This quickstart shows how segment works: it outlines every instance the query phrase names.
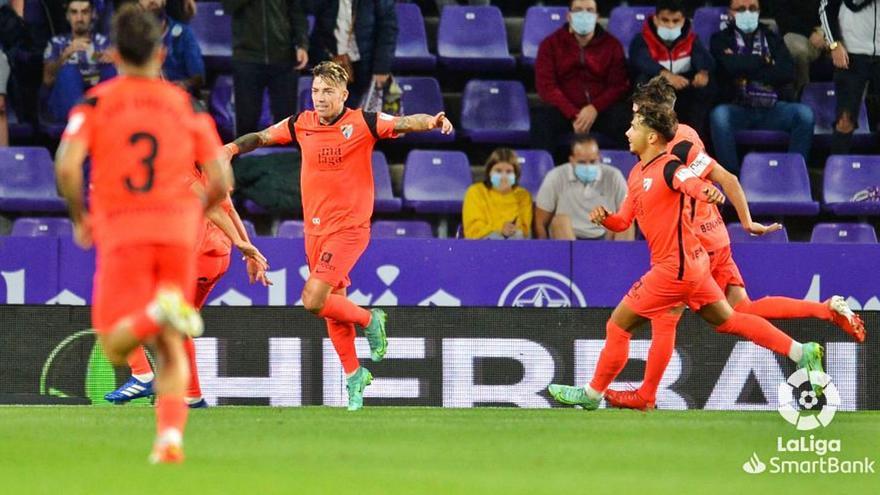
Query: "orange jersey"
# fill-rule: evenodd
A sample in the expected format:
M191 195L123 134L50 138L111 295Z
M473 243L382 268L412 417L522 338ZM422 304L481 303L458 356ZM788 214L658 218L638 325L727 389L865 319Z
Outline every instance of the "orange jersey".
M188 94L170 83L155 79L122 76L96 86L86 93L84 101L73 108L61 141L81 141L87 146L91 159L91 215L94 239L98 248L108 250L118 246L135 244L180 245L194 248L203 214L202 202L190 189L192 167L195 162L203 163L222 156L221 142L208 115L197 108Z
M318 114L314 111L307 111L278 123L271 129L277 140L284 144L297 140L302 152L301 187L306 234L321 236L330 234L344 229L368 225L373 211L374 197L374 187L371 162L373 148L378 139L398 137L393 129L398 118L385 114L364 112L360 109L346 109L328 125L320 123Z
M687 209L687 217L693 225L695 233L704 247L710 252L715 252L731 244L724 222L717 205L696 201L691 198L688 202ZM683 163L687 164L695 174L704 180L715 166L720 166L714 159L707 154L703 143L694 129L684 124L679 124L675 137L667 146L667 152L675 156Z
M678 280L695 281L706 277L709 271L708 256L685 216L685 205L690 199L681 190L682 183L689 180L700 180L692 173L690 168L682 163L674 156L664 152L647 163L641 161L634 166L629 175L627 195L618 214L628 222L635 218L648 243L652 268L662 270L666 275Z

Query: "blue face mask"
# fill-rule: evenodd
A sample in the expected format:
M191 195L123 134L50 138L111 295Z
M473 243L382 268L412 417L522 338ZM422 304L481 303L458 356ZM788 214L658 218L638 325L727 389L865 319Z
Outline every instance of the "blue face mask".
M735 15L735 21L736 27L745 33L752 33L758 28L759 22L759 12L744 11L746 12L737 12Z
M490 175L490 181L492 185L495 189L499 189L501 186L502 180L506 175L510 187L514 186L516 182L516 177L514 173L507 174L503 174L498 172L492 172Z
M586 11L580 11L571 13L571 20L570 24L573 31L577 34L583 36L588 35L594 31L599 16L595 13Z
M574 167L574 174L579 180L585 183L590 183L597 180L599 173L599 165L594 163L589 164L577 163Z
M683 26L679 26L675 28L669 28L661 26L657 26L657 31L658 37L664 41L671 42L677 39L681 36L682 32Z

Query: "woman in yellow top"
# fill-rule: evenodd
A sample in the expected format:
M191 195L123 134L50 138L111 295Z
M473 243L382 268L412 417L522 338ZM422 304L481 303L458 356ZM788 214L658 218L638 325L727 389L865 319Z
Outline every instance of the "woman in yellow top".
M463 227L465 239L522 239L531 237L532 213L532 198L527 190L518 186L521 174L517 155L512 149L498 148L489 157L485 166L485 177L484 182L473 184L466 192L463 204Z

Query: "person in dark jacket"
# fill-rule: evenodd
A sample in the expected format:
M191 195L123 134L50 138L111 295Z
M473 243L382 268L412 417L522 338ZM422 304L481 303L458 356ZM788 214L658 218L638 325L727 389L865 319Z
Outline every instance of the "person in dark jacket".
M686 17L682 0L658 0L656 7L656 14L645 21L641 35L634 37L630 45L629 56L637 84L645 82L658 75L663 76L676 90L677 97L675 108L679 121L693 126L701 135L707 130L707 120L710 104L714 97L710 80L715 65L710 53L693 31L691 21Z
M535 109L531 125L533 146L554 152L560 163L567 155L567 149L558 150L559 136L597 132L609 139L612 148L623 148L626 143L625 133L631 120L631 110L626 99L630 86L623 49L620 43L597 24L598 16L596 0L572 0L567 18L568 23L551 34L539 44L535 67L536 88L543 105Z
M314 11L316 22L312 40L311 58L314 62L333 60L350 69L349 106L360 106L362 98L372 84L382 88L389 79L396 46L398 27L394 0L325 0L314 3Z
M814 117L809 106L789 101L793 96L794 67L792 59L781 37L759 22L760 8L758 0L730 0L730 21L726 29L714 34L710 43L712 55L718 65L718 80L721 86L721 104L714 108L710 117L711 132L716 157L725 168L736 173L740 168L736 147L735 136L737 131L754 129L786 131L790 136L788 151L801 154L807 161L812 142Z
M795 67L795 77L794 90L796 95L800 95L804 86L810 82L810 67L812 63L829 53L818 15L819 0L775 0L776 11L774 16L781 34L788 49L792 56Z
M268 90L273 120L280 120L296 112L297 71L306 67L308 60L308 26L300 0L223 0L222 4L227 15L232 16L232 29L233 45L232 66L236 107L236 134L241 135L258 131L264 91Z

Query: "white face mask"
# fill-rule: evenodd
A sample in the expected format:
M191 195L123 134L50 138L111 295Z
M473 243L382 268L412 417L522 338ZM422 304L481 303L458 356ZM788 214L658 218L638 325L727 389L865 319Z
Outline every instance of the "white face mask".
M571 13L571 20L570 24L573 31L577 34L583 36L589 35L590 33L594 32L598 17L596 13L585 11L580 11Z

